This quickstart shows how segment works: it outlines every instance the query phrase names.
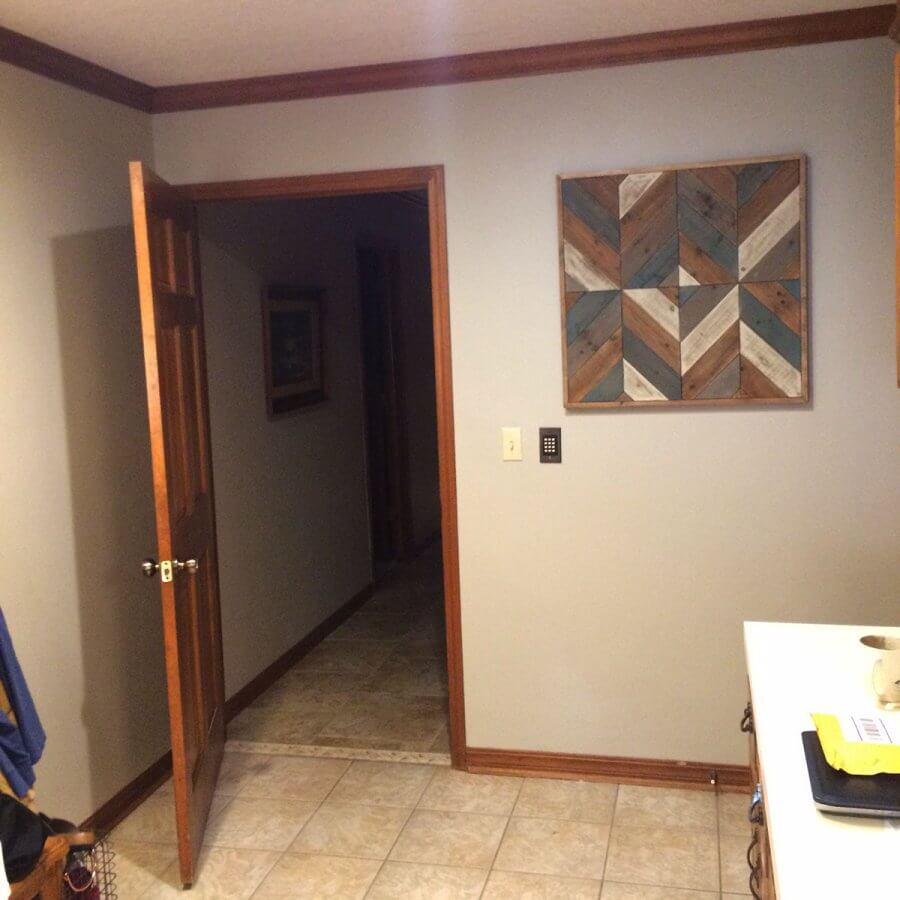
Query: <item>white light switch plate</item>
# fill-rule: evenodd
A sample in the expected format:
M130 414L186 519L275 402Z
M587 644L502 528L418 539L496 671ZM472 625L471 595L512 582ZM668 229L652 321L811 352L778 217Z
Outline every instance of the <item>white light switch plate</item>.
M502 457L503 461L521 461L523 458L522 454L521 431L521 427L501 427L502 445Z

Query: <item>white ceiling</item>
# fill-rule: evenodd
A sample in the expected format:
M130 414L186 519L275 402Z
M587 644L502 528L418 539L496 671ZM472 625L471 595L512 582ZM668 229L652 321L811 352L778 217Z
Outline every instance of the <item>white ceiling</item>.
M572 41L736 21L867 6L877 0L595 0L79 0L0 0L0 24L154 86L285 73Z

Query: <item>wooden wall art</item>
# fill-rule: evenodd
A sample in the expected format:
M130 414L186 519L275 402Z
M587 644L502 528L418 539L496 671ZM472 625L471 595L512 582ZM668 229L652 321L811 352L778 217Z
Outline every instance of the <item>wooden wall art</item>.
M559 177L560 245L565 406L573 409L662 405L762 403L802 403L808 399L805 203L806 161L802 155Z

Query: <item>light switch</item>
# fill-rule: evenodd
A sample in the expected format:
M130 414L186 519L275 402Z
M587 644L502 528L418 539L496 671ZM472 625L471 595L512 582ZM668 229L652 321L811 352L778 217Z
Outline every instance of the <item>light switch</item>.
M521 427L501 427L502 443L502 457L503 461L521 461L523 458L522 454L521 431Z

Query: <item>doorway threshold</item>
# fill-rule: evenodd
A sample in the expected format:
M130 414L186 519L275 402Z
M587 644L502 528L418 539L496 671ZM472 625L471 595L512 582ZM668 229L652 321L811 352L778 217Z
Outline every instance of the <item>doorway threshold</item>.
M451 765L450 753L355 748L234 740L228 740L226 744L226 752L237 752L247 754L259 754L271 756L288 756L325 758L433 765Z

